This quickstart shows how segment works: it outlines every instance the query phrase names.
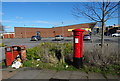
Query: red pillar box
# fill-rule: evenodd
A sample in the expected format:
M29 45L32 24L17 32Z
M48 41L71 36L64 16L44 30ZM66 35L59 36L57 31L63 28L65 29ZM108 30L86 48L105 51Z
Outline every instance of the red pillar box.
M82 61L83 55L83 51L82 53L83 49L83 32L86 30L79 29L75 29L74 31L73 29L74 37L74 49L73 60L73 64L77 69L78 67L78 69L82 67L83 63Z

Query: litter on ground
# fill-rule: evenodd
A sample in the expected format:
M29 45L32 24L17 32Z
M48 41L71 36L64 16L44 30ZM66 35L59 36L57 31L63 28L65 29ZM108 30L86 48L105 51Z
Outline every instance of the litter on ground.
M21 62L21 60L22 59L18 58L13 62L12 67L13 68L17 69L23 66Z

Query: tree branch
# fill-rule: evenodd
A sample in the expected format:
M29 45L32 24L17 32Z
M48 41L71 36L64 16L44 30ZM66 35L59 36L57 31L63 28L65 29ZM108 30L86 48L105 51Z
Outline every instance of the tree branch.
M111 17L112 15L113 14L117 11L115 10L111 12L112 13L107 14L107 19L106 17L105 22L110 19L115 18L119 18L117 17Z
M91 8L92 10L99 19L100 20L101 20L100 16L99 16L95 10L96 9Z
M82 14L86 16L92 20L93 20L97 22L98 20L95 18L91 16L86 13L83 12Z
M108 10L106 11L105 15L106 15L112 10L116 7L118 6L118 2L117 4L113 6Z

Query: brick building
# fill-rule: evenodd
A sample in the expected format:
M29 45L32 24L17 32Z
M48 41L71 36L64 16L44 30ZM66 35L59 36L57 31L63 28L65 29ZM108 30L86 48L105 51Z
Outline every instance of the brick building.
M80 24L65 26L58 27L48 28L38 28L24 27L14 27L15 34L15 38L29 38L34 35L36 35L37 32L40 32L41 37L55 37L57 35L63 35L65 37L71 37L73 35L71 30L70 32L69 30L80 28L78 29L91 29L92 30L96 23L86 23L84 24ZM85 33L84 31L85 34L90 33L86 31Z
M3 33L2 39L3 38L14 38L15 37L15 33L13 32L6 32L8 33Z

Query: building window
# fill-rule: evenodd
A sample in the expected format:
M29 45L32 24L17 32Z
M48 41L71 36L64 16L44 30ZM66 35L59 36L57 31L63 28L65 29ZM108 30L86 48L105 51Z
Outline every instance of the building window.
M37 31L36 34L39 35L40 35L40 31Z

